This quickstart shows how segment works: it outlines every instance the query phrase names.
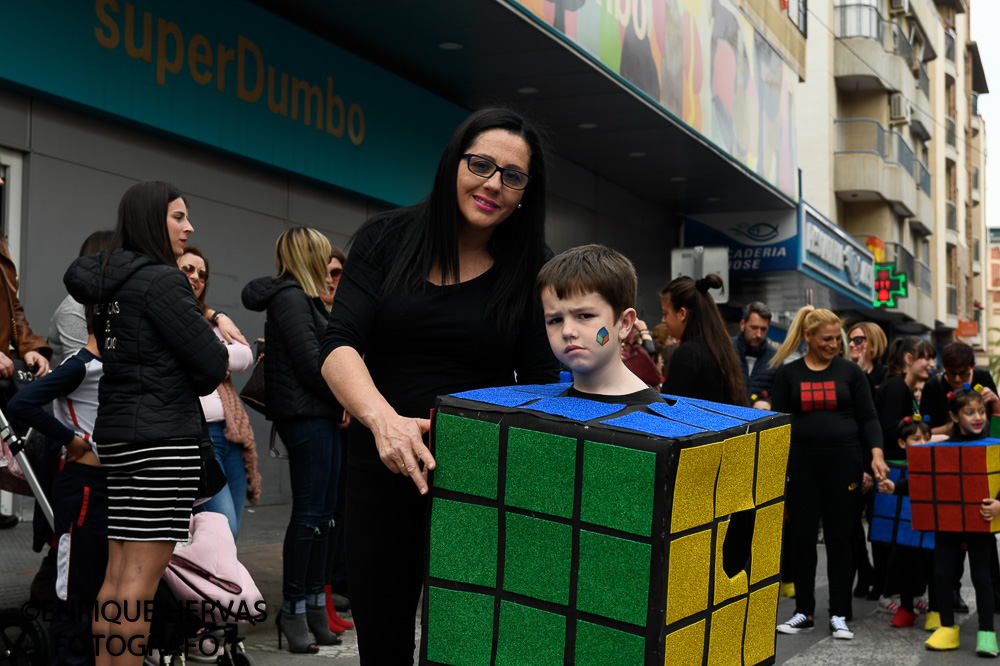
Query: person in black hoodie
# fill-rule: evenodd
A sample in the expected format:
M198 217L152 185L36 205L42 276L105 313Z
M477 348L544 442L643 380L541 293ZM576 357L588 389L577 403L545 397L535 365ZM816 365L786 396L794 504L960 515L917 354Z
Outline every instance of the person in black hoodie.
M340 459L338 424L343 412L320 373L319 344L328 324L328 312L321 298L329 274L327 267L332 248L327 238L313 228L295 227L281 234L274 249L278 276L257 278L246 285L241 296L244 306L253 311L266 311L265 415L273 422L288 451L293 503L283 547L283 602L278 620L279 636L284 632L293 653L318 652L318 645L340 645L341 639L329 630L325 594L325 576L327 547L336 504ZM309 631L317 642L309 642Z
M93 309L96 335L105 371L100 383L98 413L93 435L102 467L107 471L109 495L108 566L98 599L101 608L122 609L98 613L93 623L98 664L142 662L135 646L142 646L148 630L148 613L135 611L151 601L177 541L187 541L189 521L199 483L200 468L199 441L205 429L198 397L209 393L227 376L228 354L203 316L186 278L175 265L193 229L188 219L186 202L177 187L164 182L142 182L131 187L121 199L112 249L76 259L64 275L64 285L76 300ZM122 639L133 648L116 657L110 656ZM67 449L67 461L79 454Z

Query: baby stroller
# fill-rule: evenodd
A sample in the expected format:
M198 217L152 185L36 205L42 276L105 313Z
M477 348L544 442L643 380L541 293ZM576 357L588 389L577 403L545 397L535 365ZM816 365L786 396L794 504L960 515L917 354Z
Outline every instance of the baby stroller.
M144 662L147 666L183 666L187 660L224 666L253 666L252 658L246 653L238 628L238 624L253 624L266 619L265 605L261 595L246 569L236 558L236 547L226 518L219 513L204 512L192 516L190 541L176 548L155 596L147 653ZM40 621L15 608L0 611L0 663L30 666L49 665L51 658L48 632ZM24 483L16 490L22 494L33 495L50 528L54 527L53 512L42 482L35 473L26 451L26 442L12 428L0 410L0 436L17 464ZM9 458L0 451L0 468L12 466ZM103 578L104 571L93 573Z

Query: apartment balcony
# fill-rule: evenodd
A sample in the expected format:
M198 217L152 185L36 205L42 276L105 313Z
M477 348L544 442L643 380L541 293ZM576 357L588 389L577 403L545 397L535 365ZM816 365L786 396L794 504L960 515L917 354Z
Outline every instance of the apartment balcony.
M979 93L975 91L971 91L970 121L972 136L974 137L978 135L982 128L982 120L978 111L978 99Z
M835 156L835 190L839 198L847 202L869 201L882 199L891 203L898 214L911 218L917 209L917 198L918 184L915 178L915 160L912 150L898 131L886 130L876 120L867 118L836 119L837 149Z
M979 236L973 236L973 249L972 260L973 274L977 275L981 274L981 242Z
M933 139L934 121L933 109L929 97L929 80L925 62L919 62L918 66L916 84L916 92L912 98L914 107L911 114L911 129L915 136L925 141Z
M929 266L925 262L918 260L914 260L917 276L915 280L916 285L916 289L910 292L911 295L916 294L918 316L916 317L917 321L923 323L930 329L934 328L933 324L936 318L934 310L934 301L932 295L932 280Z
M950 328L955 329L958 325L958 297L956 285L946 284L947 298L947 310L946 325Z
M902 92L909 99L914 99L915 80L911 66L913 55L912 47L906 35L898 24L885 20L876 7L865 4L846 4L835 7L835 31L836 37L834 74L837 85L845 90L880 89Z
M972 183L971 184L971 198L973 206L981 203L980 181L980 172L978 167L974 167L971 176Z
M945 40L945 48L944 69L945 73L949 75L953 78L957 78L956 71L956 39L954 35L946 31L944 36Z
M958 246L957 212L956 205L954 201L949 200L945 202L946 212L946 241L947 245Z
M916 160L916 208L910 222L919 231L926 235L933 234L935 216L933 203L931 197L931 173L920 160Z
M957 138L956 123L954 117L950 116L946 116L944 120L946 136L946 145L945 150L946 158L955 163L958 161L957 148Z

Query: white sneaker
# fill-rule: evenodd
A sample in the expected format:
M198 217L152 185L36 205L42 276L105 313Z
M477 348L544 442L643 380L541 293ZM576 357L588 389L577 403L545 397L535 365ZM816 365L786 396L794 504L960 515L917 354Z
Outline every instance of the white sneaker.
M849 629L845 619L843 616L832 616L829 625L833 638L849 640L853 639L854 633Z
M921 613L926 614L929 610L929 603L926 595L914 599L914 606L917 611Z
M895 614L900 607L896 601L892 597L880 596L878 600L878 611L890 614Z
M776 632L786 634L795 634L813 631L814 627L814 621L801 613L795 613L791 619L777 626Z

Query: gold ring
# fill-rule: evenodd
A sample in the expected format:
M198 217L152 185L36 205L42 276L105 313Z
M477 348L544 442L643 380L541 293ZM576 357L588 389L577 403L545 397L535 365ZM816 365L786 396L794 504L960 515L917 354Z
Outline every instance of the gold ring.
M406 465L403 463L399 463L399 467L400 471L406 471Z

